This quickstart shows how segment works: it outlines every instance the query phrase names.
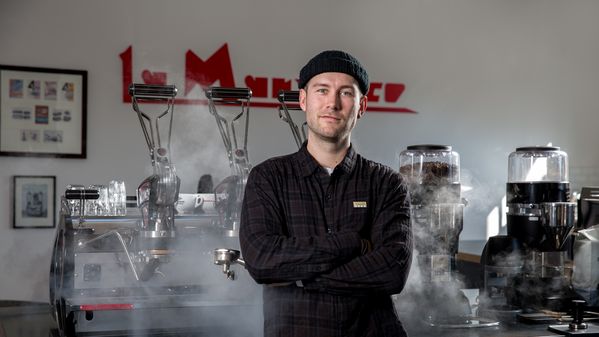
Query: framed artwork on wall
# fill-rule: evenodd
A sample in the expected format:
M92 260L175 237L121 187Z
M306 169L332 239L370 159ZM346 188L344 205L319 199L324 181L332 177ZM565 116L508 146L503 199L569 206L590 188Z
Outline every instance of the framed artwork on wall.
M0 156L24 156L74 158L86 158L87 79L87 71L0 65Z
M13 205L13 228L54 228L56 219L55 213L56 205L55 193L56 185L56 180L55 176L13 176L13 191L12 195Z

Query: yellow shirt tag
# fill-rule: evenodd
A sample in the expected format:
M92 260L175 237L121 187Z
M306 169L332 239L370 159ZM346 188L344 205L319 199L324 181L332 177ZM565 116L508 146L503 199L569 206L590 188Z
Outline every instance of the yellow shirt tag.
M353 207L356 208L367 208L367 202L365 201L353 201Z

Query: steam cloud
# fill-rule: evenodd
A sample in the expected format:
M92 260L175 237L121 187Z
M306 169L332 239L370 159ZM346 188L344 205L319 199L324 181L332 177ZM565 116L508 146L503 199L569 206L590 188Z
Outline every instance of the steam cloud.
M395 304L403 321L424 323L464 323L458 321L471 314L468 300L460 290L465 286L454 269L459 237L463 224L463 207L460 203L460 185L452 184L450 173L458 169L450 165L439 162L425 162L422 167L412 167L408 165L400 167L400 171L411 182L410 191L412 204L410 212L415 247L413 257L412 265L405 288L401 294L395 296Z
M149 280L136 282L128 290L152 300L164 300L163 316L143 316L144 310L131 310L129 317L124 311L122 318L114 322L117 328L124 326L142 331L150 326L161 328L179 328L183 326L173 326L173 322L189 319L189 326L201 325L203 333L207 335L256 337L261 336L263 326L261 289L241 266L232 264L231 269L235 270L237 279L233 281L227 279L220 266L214 265L212 252L216 248L228 248L239 249L238 239L226 237L217 231L211 219L205 219L201 222L185 225L176 223L178 233L168 262L161 264ZM188 110L175 106L169 157L181 181L180 193L194 193L200 176L204 174L211 174L217 183L230 174L227 155L214 118L206 108ZM121 271L116 273L102 272L103 281L101 286L110 292L111 284L120 284L123 271L133 277L126 257L121 248L113 254L97 255L105 265ZM110 252L115 249L103 244L114 246L116 237L108 237L93 243L94 250ZM191 311L177 307L177 301L182 301L201 310ZM164 147L167 140L167 131L163 126L160 131ZM148 159L144 166L147 176L153 173ZM82 328L94 322L82 319L79 323ZM174 302L172 294L182 293L174 296L178 300ZM130 195L135 190L129 190Z

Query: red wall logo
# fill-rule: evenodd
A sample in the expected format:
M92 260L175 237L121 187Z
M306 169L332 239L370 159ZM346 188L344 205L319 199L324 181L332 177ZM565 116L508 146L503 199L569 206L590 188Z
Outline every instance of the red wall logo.
M183 98L176 99L176 104L198 104L205 105L209 102L205 99L195 99L187 97L196 86L203 88L209 87L218 81L220 87L236 87L235 78L227 44L226 43L204 61L189 49L185 55L185 81ZM244 86L252 89L252 97L251 106L271 108L277 108L279 104L277 97L279 90L296 90L297 86L291 87L297 80L275 77L271 78L262 76L247 75L244 79ZM402 113L416 113L409 108L397 106L406 86L402 83L393 83L371 82L368 94L368 111ZM131 98L128 93L128 87L133 82L133 49L130 45L126 50L119 55L122 63L122 97L124 103L131 103ZM144 69L141 73L141 80L146 84L159 84L163 85L168 83L167 72L154 72Z

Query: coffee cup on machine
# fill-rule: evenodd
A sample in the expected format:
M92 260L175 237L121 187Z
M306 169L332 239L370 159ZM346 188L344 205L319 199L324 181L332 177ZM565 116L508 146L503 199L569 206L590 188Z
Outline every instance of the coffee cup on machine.
M179 198L175 206L178 214L194 214L198 208L201 208L204 200L200 194L196 194L180 193Z

